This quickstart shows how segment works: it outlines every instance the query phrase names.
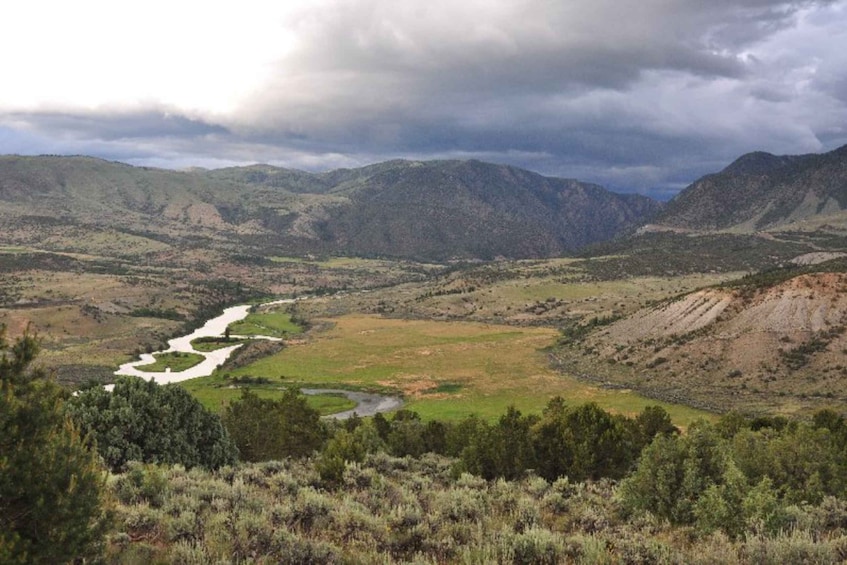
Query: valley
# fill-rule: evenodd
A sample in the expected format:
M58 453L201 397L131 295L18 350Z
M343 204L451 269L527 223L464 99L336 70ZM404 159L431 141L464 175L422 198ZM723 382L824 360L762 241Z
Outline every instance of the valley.
M206 3L7 2L3 11L3 87L0 93L0 565L845 565L847 554L847 0L712 2L422 2L297 0L293 2Z
M714 259L705 269L687 263L702 241L665 234L660 252L641 245L602 256L442 264L392 260L272 258L255 267L246 267L217 252L179 266L133 264L125 259L20 247L5 249L2 257L32 266L2 275L15 299L0 311L11 336L30 325L43 344L42 362L65 383L110 382L117 366L136 359L139 353L161 349L166 341L230 305L247 300L267 301L275 296L318 295L291 306L291 314L310 328L283 351L233 373L275 379L281 374L298 375L290 384L373 387L407 395L413 406L437 417L475 413L496 417L509 402L529 411L539 410L551 393L598 401L603 407L634 414L648 402L664 402L673 415L684 405L718 414L732 408L752 414L802 414L821 407L842 407L847 401L841 394L840 274L801 274L811 267L799 267L791 290L744 290L744 277L772 261L790 273L790 259L813 248L794 235L791 241L762 240L769 257L710 246ZM480 370L468 377L462 366L490 367L484 350L469 357L460 352L430 368L434 358L421 357L419 366L391 365L391 351L378 347L380 363L360 357L347 357L347 365L372 367L385 378L371 379L292 369L313 364L339 350L366 351L349 325L364 324L363 334L391 335L391 325L403 321L431 326L430 331L461 340L469 331L482 337L490 326L518 332L536 331L545 337L528 346L506 341L502 348L519 360L512 369ZM483 391L499 379L514 377L516 383L535 373L556 382L542 386L516 384L515 391L467 402L469 391ZM785 355L827 331L834 331L823 350L809 352L801 366L788 366ZM397 375L429 382L430 397L414 392L422 387L399 382ZM467 382L461 392L435 393L441 383ZM207 268L213 256L227 279L212 278ZM404 347L427 350L431 341L406 341ZM304 348L315 348L319 356L294 361ZM813 268L840 272L837 261ZM676 245L678 262L665 252ZM682 426L696 414L675 419ZM215 379L230 370L223 366Z
M387 257L377 245L361 256L337 254L339 238L325 238L316 227L344 199L392 192L411 182L441 184L448 175L473 193L483 185L500 187L482 198L488 202L509 182L535 183L533 191L570 190L576 185L477 162L392 162L357 170L316 175L259 167L185 174L143 169L83 158L6 158L0 170L0 195L9 204L0 216L5 229L0 254L0 321L11 335L19 335L28 327L40 337L43 362L63 383L110 382L117 367L165 346L168 339L187 332L233 304L307 295L312 299L291 306L291 314L309 330L292 338L292 347L236 371L272 379L295 351L330 343L342 350L357 343L349 324L373 325L362 332L381 332L399 320L429 325L436 334L461 336L493 326L546 335L528 347L506 341L504 348L522 359L524 347L531 356L512 368L516 381L533 374L559 374L557 385L519 385L537 393L533 400L516 391L501 396L526 409L538 411L549 394L588 395L627 414L639 410L645 400L633 401L631 409L610 397L623 394L719 413L734 409L751 414L803 414L821 407L843 407L847 402L840 385L847 367L841 358L845 310L838 253L847 249L847 217L825 206L818 215L787 214L791 221L757 231L732 226L712 232L695 223L683 230L681 204L674 202L636 234L595 243L565 257L533 257L540 247L524 248L516 258L453 257L448 260L401 244ZM440 373L429 385L474 381L462 390L484 390L500 377L483 370L469 378L460 367L468 360L458 355L434 371L422 366L372 369L386 376L373 380L307 372L297 378L307 385L325 381L344 386L378 386L406 395L425 412L499 414L507 401L438 393L439 401L419 398L397 376ZM786 163L756 156L741 160L713 179L741 179L773 169L781 175ZM297 211L289 223L277 224L252 205L254 192ZM416 241L446 250L461 238L418 230ZM535 241L526 231L469 235L475 241ZM679 201L710 197L717 181L709 178L688 190ZM391 221L362 218L356 224L383 231L384 242L392 241ZM391 204L395 220L426 205L415 199ZM435 229L463 224L447 217L429 220ZM771 272L783 273L774 285L751 275ZM811 176L808 160L788 160ZM821 160L832 171L839 153ZM349 357L351 367L375 363ZM404 345L427 349L428 341ZM287 245L295 231L300 243ZM99 207L83 207L94 197ZM485 367L483 354L473 363ZM465 412L447 408L452 402Z
M821 175L838 175L841 152L818 160L747 156L713 177L694 183L670 204L610 195L599 187L479 162L393 162L317 175L262 166L184 173L143 169L86 158L0 158L0 322L4 327L3 384L10 412L34 423L26 401L34 394L56 395L52 409L89 472L91 491L77 493L104 524L96 549L106 562L419 562L423 563L692 562L836 562L843 555L847 454L847 217L834 180L812 195L787 198ZM41 451L6 442L4 449L25 462L2 471L26 470ZM766 204L723 210L726 189ZM373 415L350 414L363 399L375 408ZM21 478L7 481L11 488L32 483Z

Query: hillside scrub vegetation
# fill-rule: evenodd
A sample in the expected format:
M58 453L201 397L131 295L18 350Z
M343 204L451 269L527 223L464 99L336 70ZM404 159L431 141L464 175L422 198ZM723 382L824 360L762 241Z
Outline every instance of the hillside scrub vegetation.
M842 417L827 412L804 424L780 419L747 421L732 413L716 425L701 423L685 434L660 433L622 484L604 477L579 481L563 476L551 481L528 470L510 479L488 479L463 471L457 458L434 454L395 456L381 438L418 421L413 416L339 424L318 459L303 458L251 463L209 471L176 467L139 467L112 482L119 502L108 549L111 562L163 561L184 563L243 562L268 563L676 563L842 563L847 549L847 503L837 475L844 476L843 462L835 464L841 434L820 425L844 426ZM159 485L141 496L127 482ZM342 462L327 482L327 460ZM516 414L506 414L502 424L519 419ZM810 436L820 440L803 449ZM825 449L822 464L816 454ZM656 413L643 419L656 422Z
M525 415L512 406L493 423L474 416L454 421L423 420L411 410L338 422L321 420L297 390L289 388L282 400L264 401L246 390L223 419L230 431L180 388L121 378L113 396L97 386L66 402L59 389L28 368L34 356L34 342L25 337L2 359L3 409L0 555L4 563L61 562L98 554L107 563L167 562L172 563L558 563L562 562L681 563L840 563L847 555L847 421L835 411L820 411L808 422L770 416L750 420L731 412L714 424L700 420L681 434L663 409L651 406L633 418L609 413L592 404L572 405L553 397L540 415ZM113 474L104 482L105 470L68 417L87 424ZM137 446L110 436L102 430L137 431ZM237 463L230 434L253 463ZM176 460L166 446L193 457ZM108 426L91 426L101 412Z
M593 404L571 406L554 397L541 415L524 415L512 407L493 424L475 417L449 422L424 421L412 411L341 422L320 422L293 388L285 397L301 416L272 428L272 420L281 418L280 401L266 407L270 414L256 415L262 401L247 391L226 421L254 431L246 446L266 428L288 452L253 451L254 463L222 467L213 472L176 466L140 466L133 463L111 483L121 506L108 549L114 562L155 559L173 562L271 562L353 563L381 561L431 563L553 563L573 561L696 563L762 563L841 562L847 547L847 426L843 417L832 411L820 411L813 420L804 422L777 417L748 420L732 412L715 424L700 420L681 435L661 408L650 407L634 418L606 413Z

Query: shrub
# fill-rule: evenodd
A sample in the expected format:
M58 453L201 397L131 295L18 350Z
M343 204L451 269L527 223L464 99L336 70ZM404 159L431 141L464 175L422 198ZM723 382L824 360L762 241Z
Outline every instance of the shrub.
M200 466L212 469L232 463L237 459L237 450L218 416L210 412L183 388L176 385L161 386L153 382L131 377L122 377L116 382L112 393L98 386L82 391L68 403L70 414L83 431L95 438L98 451L112 470L116 472L123 470L129 462L134 460L151 463L181 464L187 467Z
M743 558L746 562L767 565L789 565L810 563L825 564L829 563L834 564L843 562L841 556L837 555L830 544L818 542L807 530L791 530L779 534L775 537L753 536L746 540L743 549Z
M169 485L164 473L159 467L138 462L131 462L128 466L128 470L116 478L113 485L113 492L123 504L138 504L143 502L157 508L162 506Z

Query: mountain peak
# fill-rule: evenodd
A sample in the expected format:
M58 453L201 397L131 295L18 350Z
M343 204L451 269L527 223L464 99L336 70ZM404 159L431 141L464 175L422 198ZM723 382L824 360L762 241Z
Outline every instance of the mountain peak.
M675 228L698 230L717 230L728 229L752 231L778 227L818 215L838 213L847 209L847 145L827 153L790 156L776 156L762 151L743 155L719 173L708 175L696 181L672 199L656 220L657 224Z
M741 174L754 175L767 174L792 162L796 157L784 156L777 156L770 153L757 151L745 154L740 157L720 172L730 174Z

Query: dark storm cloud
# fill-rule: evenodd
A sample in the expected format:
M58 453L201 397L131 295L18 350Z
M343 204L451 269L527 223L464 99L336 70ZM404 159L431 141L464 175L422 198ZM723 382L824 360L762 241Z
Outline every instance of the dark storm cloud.
M333 152L379 154L402 150L419 154L483 154L523 165L534 164L546 172L580 171L617 188L649 189L652 184L677 187L680 166L693 174L750 150L814 151L824 147L816 133L826 129L812 117L799 115L819 90L836 85L808 85L807 93L796 90L805 66L820 53L791 54L796 46L782 43L777 60L760 60L747 51L796 26L801 11L826 9L824 2L667 2L647 0L630 9L619 1L498 3L491 11L481 2L453 11L436 2L425 8L385 2L333 3L323 6L322 17L306 11L300 22L301 46L280 63L280 75L240 115L243 136L286 132L300 144L332 147ZM817 106L833 120L844 116L843 106Z
M220 125L211 124L199 119L194 119L178 114L152 109L145 109L136 111L106 110L71 113L54 111L44 112L19 112L9 113L5 120L38 132L52 132L59 135L109 141L124 139L150 139L176 137L185 138L193 138L201 136L228 134L227 129Z

